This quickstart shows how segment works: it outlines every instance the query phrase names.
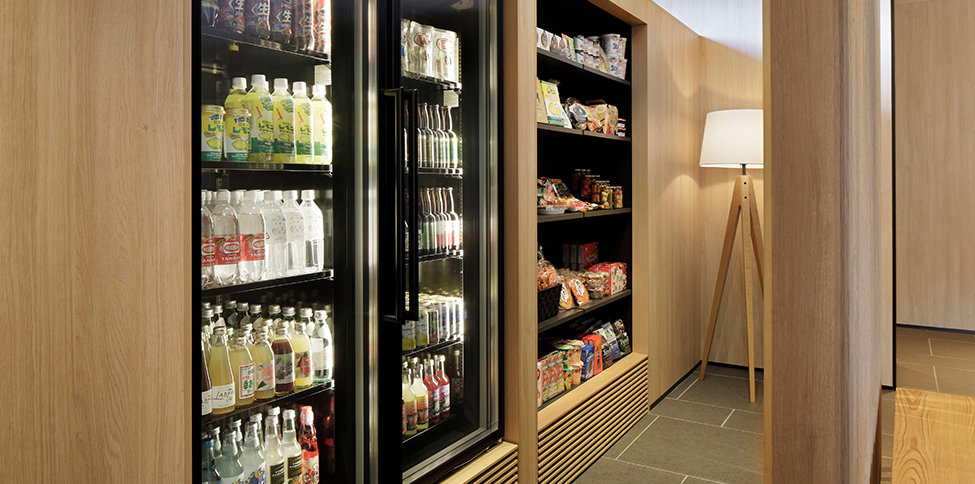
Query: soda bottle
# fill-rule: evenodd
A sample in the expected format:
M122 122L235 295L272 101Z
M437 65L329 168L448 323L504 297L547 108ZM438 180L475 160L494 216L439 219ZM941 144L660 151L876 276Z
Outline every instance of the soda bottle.
M243 445L240 460L243 470L244 477L243 482L247 484L266 484L267 480L267 471L265 459L261 446L260 433L260 424L252 422L246 426L246 435L243 441ZM260 415L256 415L259 419Z
M235 337L233 346L230 349L230 359L233 371L236 396L236 405L244 406L254 403L256 386L255 379L255 366L254 361L246 345L245 335L239 334Z
M253 343L248 347L254 362L255 388L255 396L258 401L263 400L267 400L274 397L275 389L274 356L268 339L270 334L265 326L258 330Z
M302 202L299 208L303 216L306 257L305 260L305 272L310 273L321 272L324 266L323 262L324 256L324 242L323 215L321 210L314 201L314 190L301 190L301 196Z
M268 410L268 416L265 420L265 457L268 470L268 482L272 484L284 484L286 476L286 464L281 442L278 432L278 421L279 407L274 407Z
M402 396L404 408L404 418L403 437L406 438L417 434L417 414L416 397L412 389L412 384L410 380L410 372L407 361L402 363Z
M322 351L319 356L319 360L314 361L313 368L315 379L320 382L327 382L332 380L333 369L334 365L333 354L332 335L329 327L327 323L327 314L325 310L319 310L314 312L315 320L315 335L317 339L321 340L322 347Z
M282 325L277 328L275 334L275 338L271 346L274 354L275 384L275 395L284 395L290 393L294 390L294 351L290 341L288 340L286 328Z
M240 283L256 282L264 279L266 255L265 246L265 222L258 202L259 190L251 190L246 192L245 196L239 206L238 217L238 230L240 234L241 244L240 262L238 268Z
M429 427L429 402L427 389L423 382L423 368L416 356L412 360L411 389L416 397L417 417L417 431L421 432L425 430Z
M452 130L453 124L451 114L451 109L448 105L444 107L445 127L445 133L447 137L448 153L448 168L457 169L461 167L460 156L459 138L456 133Z
M330 53L330 0L314 0L313 36L314 40L314 50L319 53L327 54Z
M214 345L212 346L207 366L212 387L211 394L212 415L220 415L232 412L235 406L235 386L233 369L231 365L224 327L215 327L214 332Z
M313 50L314 46L314 36L313 32L314 26L314 9L313 0L293 0L293 28L296 47L300 50Z
M440 394L441 404L441 420L444 420L450 417L450 382L445 372L445 355L439 355L435 357L436 361L436 379L438 383L438 390Z
M288 190L283 193L283 200L282 209L285 215L288 231L287 235L288 253L288 266L287 275L291 276L298 275L305 273L307 266L306 258L307 254L305 235L304 230L305 224L303 214L297 203L298 194L296 190Z
M423 362L424 368L423 379L423 383L427 390L429 409L429 422L431 426L439 423L440 420L441 406L439 387L438 382L435 380L433 360L429 359Z
M273 279L287 276L288 255L287 232L287 225L285 215L282 209L281 196L281 190L265 191L264 196L265 203L262 209L262 214L265 220L265 226L266 235L265 248L267 256L266 261L266 279Z
M219 472L216 468L216 458L214 446L214 441L210 436L206 435L204 437L201 463L202 465L202 484L220 484L222 480Z
M222 454L218 462L216 467L221 477L222 484L238 484L238 482L243 476L243 468L239 460L236 441L234 432L229 432L223 437L222 448Z
M226 110L233 109L246 109L244 101L247 92L246 89L246 78L242 77L234 77L232 80L232 88L225 100L224 106Z
M292 344L294 351L295 377L295 390L301 390L310 387L313 382L313 365L311 355L310 341L308 337L305 333L304 323L297 321L294 325L294 331L292 337Z
M288 409L283 411L282 444L281 450L286 460L286 478L285 482L288 484L301 484L302 474L302 447L298 444L295 423L295 410Z
M204 421L207 421L210 417L212 412L211 399L211 384L208 372L205 345L201 340L202 373L201 380L201 414Z
M230 205L230 191L220 190L217 194L217 203L211 216L213 223L213 234L215 250L213 271L215 286L228 286L238 282L238 265L240 257L240 244L237 229L237 213Z
M215 258L215 240L213 236L213 223L210 210L205 205L207 194L205 190L201 194L204 204L201 209L201 287L205 289L213 285L213 274Z
M270 39L270 0L245 0L245 34L251 36L266 39Z
M462 360L460 350L454 350L452 358L447 366L447 375L450 381L451 399L452 405L457 405L463 402L463 386L464 382Z
M319 459L319 452L312 407L308 406L301 406L301 413L300 417L301 425L299 429L299 442L302 449L302 484L318 484L320 480Z

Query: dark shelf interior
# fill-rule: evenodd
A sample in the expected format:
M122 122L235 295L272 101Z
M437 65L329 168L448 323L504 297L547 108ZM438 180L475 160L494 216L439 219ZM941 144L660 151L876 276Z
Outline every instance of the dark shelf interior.
M311 174L322 174L331 176L333 172L333 165L307 164L271 163L216 161L202 161L201 166L203 171L220 172L238 172L259 171L282 172L297 172Z
M454 338L449 340L448 340L416 348L418 349L403 352L401 357L407 358L426 353L435 353L441 350L457 344L463 344L463 338Z
M300 61L309 61L319 64L330 64L330 55L304 51L300 51L294 46L237 33L209 27L202 27L202 34L205 41L220 41L236 45L237 51L250 57L268 57L267 61L274 63L282 63Z
M546 69L556 73L562 73L566 71L577 70L583 72L585 76L594 79L603 79L609 81L616 82L627 86L631 86L631 81L617 77L594 68L585 65L552 52L537 47L538 61L540 65L544 65Z
M612 209L598 210L587 212L568 212L558 215L537 215L538 223L540 223L563 221L577 219L600 217L633 213L631 208L623 208L621 209Z
M259 413L265 413L271 408L276 406L281 407L300 402L309 398L323 394L334 389L334 381L330 381L325 383L314 385L306 389L292 393L280 396L276 396L271 399L257 402L246 407L238 408L229 413L217 416L212 416L209 420L205 420L203 425L205 430L211 429L217 427L226 427L234 420L238 419L245 421L252 415Z
M307 283L321 281L329 281L333 280L333 269L327 269L322 272L255 282L251 283L211 288L202 290L202 297L206 298L224 295L244 293Z
M626 289L616 294L608 297L597 299L592 299L584 306L574 308L566 310L561 310L557 316L538 322L538 334L576 319L612 303L629 297L632 293L632 289Z

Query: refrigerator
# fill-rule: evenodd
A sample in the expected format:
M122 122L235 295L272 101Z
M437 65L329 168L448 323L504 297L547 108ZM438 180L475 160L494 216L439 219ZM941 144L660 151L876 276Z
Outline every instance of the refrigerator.
M194 268L190 283L197 314L234 304L258 305L272 341L287 308L294 308L296 320L304 307L325 318L332 371L328 379L215 414L212 407L216 381L211 383L211 415L202 416L203 380L208 378L217 324L230 347L239 334L260 332L259 328L232 327L227 313L221 323L197 315L190 343L193 365L195 482L201 482L205 458L204 438L218 428L222 439L239 419L243 433L251 417L264 421L277 407L279 423L287 409L294 410L300 425L303 407L310 407L317 441L319 482L433 482L500 440L499 253L499 132L498 11L496 1L362 1L203 0L194 2L192 70L193 218L219 205L218 192L227 189L233 209L248 215L237 196L263 207L288 204L288 191L294 190L295 206L306 192L322 214L321 260L299 272L270 273L273 240L285 240L288 264L301 247L277 232L273 210L261 211L265 225L263 239L239 224L236 239L225 237L194 218ZM330 160L316 159L317 142L312 135L312 158L278 157L278 104L272 96L271 157L250 156L262 148L234 130L244 124L227 98L237 77L245 77L247 93L254 87L254 74L263 74L273 95L277 78L292 97L294 155L302 155L296 80L305 83L309 99L319 85L331 106ZM452 386L450 415L409 437L404 436L403 362L430 358L437 395ZM220 258L220 266L255 260L255 239L264 242L265 277L206 283L204 275L215 269L214 255L238 242L237 259ZM212 140L217 107L223 107L223 142L218 156ZM261 133L260 121L248 111L250 130ZM282 4L291 4L290 35L283 15ZM408 54L406 39L416 33L417 51ZM320 249L306 237L305 255ZM425 58L417 67L406 61L415 55ZM251 110L258 111L263 102L252 100ZM315 18L328 18L327 25L315 24ZM266 14L268 32L260 27ZM294 361L303 360L295 346Z

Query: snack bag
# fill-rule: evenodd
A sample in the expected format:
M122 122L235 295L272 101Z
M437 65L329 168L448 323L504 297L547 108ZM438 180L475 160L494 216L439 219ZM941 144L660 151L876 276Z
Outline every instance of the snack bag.
M630 343L629 337L625 330L622 319L616 320L613 324L619 346L621 352L624 356L630 353L632 350Z
M586 108L588 115L586 127L589 131L597 132L601 131L602 127L602 118L597 111L595 106L586 106ZM584 199L586 194L583 194Z
M589 296L588 291L580 278L574 277L567 279L567 283L570 287L577 303L581 306L589 302Z
M567 285L566 283L561 284L560 302L559 304L562 309L569 309L574 306L572 292Z
M540 291L554 287L557 282L557 274L553 265L545 259L540 245L539 247L538 252L537 273L538 271L538 290Z
M622 358L622 354L614 331L610 323L604 323L600 328L604 337L609 343L612 357L614 362Z
M618 124L619 116L618 107L611 105L607 105L607 121L603 128L603 132L607 134L616 134L616 129Z
M592 271L583 272L583 278L590 295L591 299L600 299L610 295L609 276L608 272Z

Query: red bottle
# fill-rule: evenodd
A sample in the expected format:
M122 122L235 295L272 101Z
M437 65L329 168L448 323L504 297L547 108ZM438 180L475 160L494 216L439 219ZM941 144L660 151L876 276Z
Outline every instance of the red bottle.
M302 450L302 484L318 484L320 480L319 455L318 445L314 423L314 415L311 406L302 406L300 419L301 423L299 430L298 440Z
M434 376L434 372L433 359L424 361L424 371L423 382L428 392L429 420L430 426L439 423L441 411L441 401L439 389L439 385Z
M450 417L450 382L445 372L445 361L446 359L444 355L439 355L435 357L436 361L436 369L435 378L438 384L438 390L440 397L441 413L440 415L441 421Z

